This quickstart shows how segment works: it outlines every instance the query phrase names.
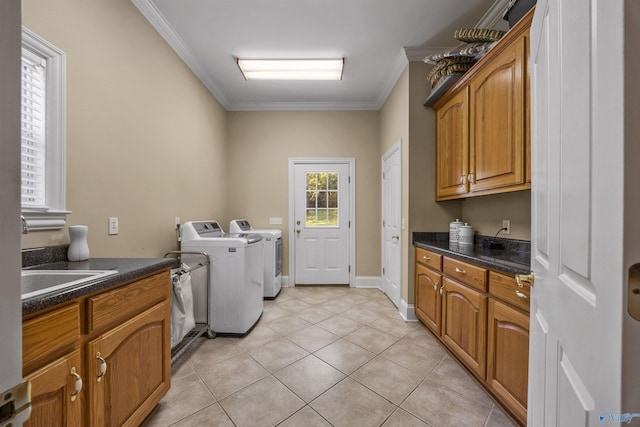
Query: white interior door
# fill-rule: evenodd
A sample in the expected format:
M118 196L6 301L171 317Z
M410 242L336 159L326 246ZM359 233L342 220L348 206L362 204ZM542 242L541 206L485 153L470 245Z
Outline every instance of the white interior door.
M7 391L22 382L22 343L20 281L21 258L20 247L20 117L21 103L20 99L21 23L21 0L0 1L0 80L0 98L2 102L3 112L0 116L0 178L0 219L0 269L2 276L0 283L0 340L0 392L2 399L3 416L6 409L12 402L17 412L24 407L21 397L26 393L13 391L10 395ZM28 413L25 409L15 419L2 421L16 426L21 425Z
M624 243L625 183L623 172L625 162L623 44L624 2L603 2L595 0L538 0L531 31L530 58L532 109L532 267L535 274L535 283L532 289L528 417L528 426L593 426L614 421L625 413L640 413L640 401L633 407L623 407L623 380L640 384L640 370L624 371L622 364L624 347L638 344L640 337L623 340L623 320L629 317L625 305ZM636 205L640 196L636 189L631 195ZM640 425L639 417L630 425Z
M294 218L295 284L350 284L350 192L349 163L296 163L294 167Z
M383 155L382 162L382 280L383 291L395 305L399 308L401 293L401 225L402 207L401 140Z

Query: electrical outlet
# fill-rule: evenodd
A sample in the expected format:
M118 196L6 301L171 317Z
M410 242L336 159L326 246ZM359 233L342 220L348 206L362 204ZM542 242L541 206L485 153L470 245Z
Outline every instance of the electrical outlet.
M511 234L511 227L510 220L503 220L502 224L503 230L503 234L507 235Z
M119 230L118 229L118 218L116 217L109 217L108 220L108 234L111 235L117 235Z
M271 217L269 220L269 224L272 225L278 225L282 224L282 218L280 217Z

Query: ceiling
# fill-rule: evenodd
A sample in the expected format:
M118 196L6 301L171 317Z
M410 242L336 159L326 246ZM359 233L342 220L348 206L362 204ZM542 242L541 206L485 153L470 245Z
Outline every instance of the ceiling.
M379 110L410 59L419 60L429 53L458 44L452 36L456 28L481 24L486 27L496 26L507 0L131 0L147 19L227 110ZM238 57L254 59L275 58L345 58L343 81L245 81L235 62Z

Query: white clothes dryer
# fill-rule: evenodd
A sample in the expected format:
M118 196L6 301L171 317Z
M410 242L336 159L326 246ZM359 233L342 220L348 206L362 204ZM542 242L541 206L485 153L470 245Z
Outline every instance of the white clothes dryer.
M233 233L253 233L260 234L264 240L264 299L274 299L280 292L282 285L282 231L278 229L254 229L246 219L235 219L230 222L229 231Z
M186 251L206 252L211 260L209 271L210 277L209 300L209 327L218 334L246 334L257 322L263 311L263 279L264 275L263 238L258 234L225 234L216 220L186 222L181 229L181 250Z

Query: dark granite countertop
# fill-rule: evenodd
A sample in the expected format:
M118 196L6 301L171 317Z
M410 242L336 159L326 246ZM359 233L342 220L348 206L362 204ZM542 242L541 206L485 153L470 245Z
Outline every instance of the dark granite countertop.
M474 246L459 245L449 242L449 236L447 232L413 232L413 245L450 256L508 274L530 274L530 242L521 240L497 238L478 235L474 236ZM489 249L488 241L496 242L503 245L504 249Z
M166 268L175 267L176 259L166 258L92 258L86 261L74 262L62 261L36 265L25 268L31 270L35 269L40 270L115 270L119 272L94 282L90 282L69 288L59 290L22 300L22 316L29 314L99 291L157 272Z

